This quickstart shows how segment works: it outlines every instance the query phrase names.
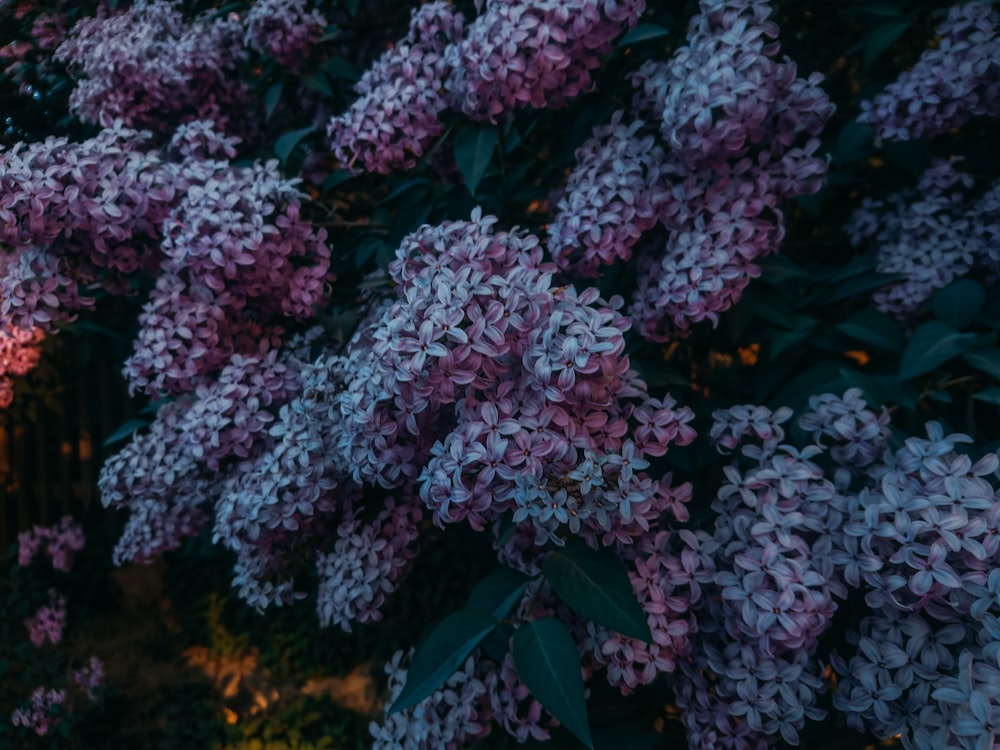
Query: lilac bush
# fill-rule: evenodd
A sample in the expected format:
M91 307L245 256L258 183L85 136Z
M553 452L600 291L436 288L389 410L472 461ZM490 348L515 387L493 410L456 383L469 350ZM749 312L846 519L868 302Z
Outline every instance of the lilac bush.
M103 465L98 484L103 504L128 514L113 560L145 563L199 535L231 553L236 594L259 612L307 599L322 628L375 628L421 553L444 537L475 539L475 572L490 574L411 651L416 632L386 667L388 712L370 725L374 747L456 748L487 740L495 723L519 743L571 733L590 744L585 693L675 707L691 748L759 748L803 744L831 705L853 728L915 748L989 747L1000 695L994 687L1000 628L997 460L991 410L999 401L995 305L986 290L1000 272L1000 195L986 147L980 160L961 139L876 156L856 120L872 122L883 139L937 135L995 113L995 7L979 2L954 8L916 68L869 104L852 101L880 54L877 32L863 37L864 63L811 53L809 32L787 35L782 46L830 78L780 56L779 27L840 14L772 6L762 0L703 0L685 28L658 4L604 0L490 0L477 4L425 3L359 42L380 10L258 0L218 17L185 15L181 6L147 1L76 23L57 50L75 84L67 105L92 131L16 144L0 153L0 322L23 344L101 312L106 296L144 298L124 374L131 392L152 399L155 416ZM58 568L76 547L69 528L23 537L24 565L45 548ZM21 623L39 645L61 637L60 602L55 595ZM441 628L462 626L438 661L456 670L430 685L426 656ZM932 313L946 332L937 343L907 338ZM89 696L101 679L98 664L71 677ZM59 25L44 20L36 36L51 50ZM34 354L10 350L8 370L23 369ZM17 725L41 727L26 703ZM62 702L43 690L31 706ZM893 171L906 160L918 183ZM375 62L352 78L353 60ZM848 20L876 12L851 6Z

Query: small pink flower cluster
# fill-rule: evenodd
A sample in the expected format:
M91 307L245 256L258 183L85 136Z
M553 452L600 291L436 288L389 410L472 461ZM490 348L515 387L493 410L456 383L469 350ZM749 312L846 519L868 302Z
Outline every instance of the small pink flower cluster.
M79 21L55 53L78 82L70 96L70 110L85 123L102 124L118 119L130 126L165 133L181 122L198 119L213 119L221 130L238 131L246 128L246 87L234 75L244 57L242 25L228 16L213 19L206 16L189 23L184 20L180 5L162 0L140 0L123 12Z
M937 162L921 176L916 190L908 190L892 195L885 202L867 199L852 217L846 228L854 246L870 237L875 246L878 272L903 274L905 278L882 287L872 295L875 307L904 323L910 323L923 312L934 292L977 269L995 274L1000 271L1000 251L996 242L1000 237L1000 180L979 196L971 195L975 179L956 168L958 160Z
M662 237L651 235L638 262L638 284L629 314L641 335L653 341L669 341L703 320L718 321L718 316L738 301L750 280L761 273L754 260L777 250L785 233L779 200L818 191L826 170L825 160L816 157L820 133L834 108L818 86L823 77L798 78L793 62L777 62L777 29L765 0L704 0L688 31L688 42L668 62L646 62L632 78L637 91L632 105L658 130L667 151L655 146L640 120L624 127L620 112L577 152L578 161L550 230L550 250L561 265L584 275L597 275L600 265L630 257L642 234L660 221L668 232L665 251Z
M557 108L589 89L592 83L591 74L611 50L613 40L623 31L634 26L645 9L645 0L488 0L485 11L467 26L465 37L454 50L453 70L446 85L457 109L474 119L495 122L506 118L519 107Z
M41 343L45 336L44 332L38 328L26 330L11 325L0 329L0 409L9 408L13 398L13 382L11 376L24 376L38 365L41 355Z
M454 12L447 0L435 0L414 11L408 35L380 58L355 87L361 96L347 112L330 120L328 132L334 152L347 169L384 173L413 167L433 140L445 130L440 115L447 109L459 111L476 120L498 122L522 107L559 107L590 88L592 72L611 49L612 40L625 29L636 25L646 0L489 0L483 13L467 24L463 14Z
M938 44L922 53L918 62L872 100L862 102L859 122L872 123L878 136L888 140L906 140L933 137L964 125L976 116L1000 116L1000 12L989 2L975 0L951 7L946 18L936 29Z
M66 690L48 689L40 685L32 694L30 707L17 709L13 713L11 718L13 726L20 726L33 731L40 737L46 736L50 730L62 724L62 720L55 711L66 704Z
M63 572L70 572L73 560L73 553L83 549L85 542L82 527L69 516L64 516L58 524L46 527L36 526L30 530L22 532L18 535L18 564L27 567L41 550L47 555L54 569Z
M29 633L29 637L32 643L36 648L41 648L47 640L54 645L58 645L61 641L66 622L66 598L53 589L49 589L49 604L39 608L34 615L25 619L24 624Z
M337 540L329 553L320 551L316 560L320 578L318 589L318 612L321 626L337 625L347 632L351 632L350 621L368 622L381 620L380 610L417 553L418 525L423 515L418 502L397 505L390 500L372 523L364 524L350 507L344 510L344 518L337 530Z
M74 670L70 676L72 683L78 688L83 691L89 701L96 701L100 691L104 686L106 677L104 664L97 656L91 656L87 665L78 670Z
M332 118L326 128L334 153L346 169L387 174L394 170L412 168L434 138L444 131L439 114L449 106L444 91L444 82L449 70L445 52L461 37L464 17L453 12L448 0L435 0L414 11L407 36L384 54L356 85L355 90L362 96L343 114Z
M300 71L303 64L308 58L312 46L318 42L328 21L316 10L308 11L306 0L255 0L245 19L247 45L261 53L269 55L279 63L294 72Z

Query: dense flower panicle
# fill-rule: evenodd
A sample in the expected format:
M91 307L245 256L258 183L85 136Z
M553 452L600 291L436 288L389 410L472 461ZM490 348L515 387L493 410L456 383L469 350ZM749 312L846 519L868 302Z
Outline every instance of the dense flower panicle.
M815 73L808 79L798 78L793 62L776 62L778 26L768 19L772 10L765 0L703 0L700 13L690 21L687 46L680 48L668 63L646 62L632 79L638 90L634 104L639 111L647 111L660 126L666 143L684 166L692 171L748 156L756 150L771 163L778 162L799 143L819 136L834 108L818 86L823 77Z
M770 6L762 0L705 0L689 28L688 41L668 62L647 61L633 77L635 109L651 124L658 125L668 150L659 167L658 183L646 188L635 182L629 192L646 193L645 200L660 208L658 218L667 230L666 242L654 236L638 263L638 285L629 314L641 335L653 341L667 341L685 334L693 324L706 320L716 323L720 314L738 301L749 281L761 273L754 260L777 250L785 234L779 200L817 192L827 172L827 161L817 156L821 132L834 108L820 87L821 75L799 78L793 62L777 62L777 26L769 20ZM575 242L601 242L601 248L589 251L583 271L594 274L598 260L606 262L621 254L618 238L598 236L587 222L580 222ZM568 200L594 200L601 192L592 191L586 196L570 193ZM561 237L558 248L570 241ZM644 229L656 222L643 222Z
M549 228L548 250L561 268L572 268L582 276L598 276L600 266L631 258L632 248L644 232L652 228L659 218L661 195L661 166L665 153L654 141L653 136L641 134L644 125L639 119L626 126L621 122L623 113L619 110L608 125L595 128L593 135L576 153L576 165L565 187L565 193L558 203L556 216Z
M237 136L231 136L219 131L212 120L194 120L178 126L174 132L166 149L167 155L176 162L183 162L187 160L215 160L234 159L237 154L237 148L242 140Z
M30 565L39 553L43 552L55 570L68 573L72 566L75 552L81 551L86 543L82 527L69 516L64 516L59 523L46 527L36 525L32 529L18 533L18 564L24 567Z
M634 27L645 8L645 0L488 0L483 13L467 25L465 37L455 48L452 63L454 68L446 84L455 107L474 119L495 122L508 118L517 109L529 106L536 108L557 108L589 89L592 84L591 74L611 50L613 40L625 30Z
M675 508L678 497L663 491L644 471L648 456L663 455L669 443L685 444L694 438L691 410L651 399L623 355L626 320L616 311L620 301L603 302L592 288L579 294L571 287L552 290L550 269L541 265L537 239L517 233L492 233L494 220L474 213L472 221L425 227L404 240L390 273L401 297L375 325L370 348L340 400L346 429L341 451L356 480L393 487L418 478L422 501L433 511L436 524L466 521L479 530L507 509L515 510L515 521L533 524L540 544L556 538L563 524L573 533L624 531L636 508L648 512L648 499L660 492L666 505Z
M883 408L878 415L868 407L859 388L851 388L841 396L826 394L811 397L809 401L810 411L802 416L799 423L803 430L811 432L815 443L822 444L824 437L832 442L829 453L836 463L855 470L863 470L883 455L890 434L888 409Z
M883 462L868 469L875 485L859 492L851 501L843 527L843 543L849 555L873 556L882 563L878 568L873 564L855 574L871 588L865 598L871 607L894 607L904 611L925 611L946 623L969 613L971 606L970 587L987 585L988 575L1000 557L1000 545L995 538L1000 511L1000 492L986 479L1000 467L1000 457L989 453L974 464L968 456L955 452L955 444L971 440L960 434L946 436L938 423L927 424L928 439L910 437L898 451L885 453Z
M331 119L326 130L334 152L345 169L387 174L395 170L412 168L433 140L445 130L439 115L449 106L443 91L448 72L447 49L461 38L464 20L463 14L454 12L447 0L435 0L413 11L409 32L405 38L386 52L362 77L354 88L361 96L346 112Z
M24 620L24 626L28 631L31 642L37 648L43 647L47 641L53 645L57 645L61 642L66 622L66 601L64 596L58 593L53 589L49 589L49 603L41 607L31 616Z
M30 707L17 709L12 714L11 719L13 726L20 726L31 730L41 737L46 736L50 730L62 723L62 719L58 716L58 712L66 703L66 691L59 689L48 689L41 685L32 693Z
M653 341L667 341L687 332L693 324L707 320L717 324L719 314L738 302L750 280L761 275L755 260L777 250L784 235L783 217L778 207L778 198L768 178L747 158L733 165L722 164L716 169L689 176L671 188L666 204L672 216L665 220L670 232L665 246L655 243L639 257L638 280L630 315L641 335Z
M162 406L147 432L137 436L120 452L106 461L100 472L98 485L103 505L129 510L130 516L113 554L117 565L127 561L148 562L163 552L176 548L184 539L195 535L208 523L211 501L218 490L216 486L218 479L208 476L192 454L186 436L180 426L190 405L189 401L182 399Z
M73 277L66 260L37 247L28 247L9 253L0 254L0 326L19 328L23 330L39 329L43 331L52 331L56 323L69 322L75 319L77 310L93 308L94 298L82 296L80 286Z
M392 750L403 747L419 750L458 750L475 740L486 736L490 732L492 713L489 688L477 668L477 654L472 654L441 688L413 707L385 716L382 723L372 722L370 726L374 750ZM406 681L407 670L402 663L413 655L398 651L385 666L389 678L386 705L391 705L400 694Z
M180 5L160 0L140 0L122 13L78 21L67 40L60 45L55 56L66 63L77 84L70 96L70 110L86 123L100 123L119 118L128 125L164 133L180 122L198 119L214 119L219 127L230 132L246 128L245 86L236 78L236 70L245 55L242 46L243 31L239 22L227 16L210 21L206 16L188 24L183 18Z
M261 338L277 343L283 316L301 320L312 316L328 294L327 284L332 278L326 234L301 216L301 196L293 181L282 180L275 161L240 169L225 162L192 160L184 163L178 171L187 188L163 223L162 271L139 320L141 327L135 350L125 369L131 388L152 394L189 392L236 353L254 353Z
M973 177L955 168L960 160L938 161L921 175L916 191L910 190L891 195L886 202L867 201L853 216L845 229L856 246L869 237L875 246L878 272L904 274L903 280L886 285L875 292L873 298L876 308L908 324L923 311L934 292L980 267L995 273L999 268L996 240L1000 233L1000 181L978 197L968 195L974 184Z
M933 137L963 126L975 116L1000 116L1000 13L991 2L975 0L950 7L947 18L936 29L938 43L935 48L924 51L916 64L872 100L862 102L859 121L873 124L879 137L889 140L907 140Z
M263 54L270 55L280 64L295 72L300 71L310 52L311 47L318 42L327 24L326 19L316 10L308 10L306 0L255 0L245 20L247 44Z
M351 509L346 510L344 519L337 529L337 540L330 552L320 552L316 558L320 581L318 587L318 612L321 626L336 625L351 633L351 621L368 622L381 620L381 609L387 597L395 590L397 582L408 569L417 552L418 528L422 515L419 505L412 503L397 505L390 499L372 524L364 524Z

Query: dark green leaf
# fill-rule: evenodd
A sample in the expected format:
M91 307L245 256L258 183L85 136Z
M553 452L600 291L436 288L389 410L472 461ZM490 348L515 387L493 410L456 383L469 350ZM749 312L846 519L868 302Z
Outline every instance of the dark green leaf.
M513 640L513 656L518 675L534 697L564 726L589 748L594 748L588 722L584 686L577 650L572 638L562 623L554 618L544 618L526 623L515 633Z
M762 260L759 264L762 272L761 281L774 285L799 280L812 280L813 276L810 272L789 258L781 255L772 255Z
M342 4L352 18L356 16L359 8L360 0L343 0Z
M860 388L868 404L874 408L878 409L898 399L890 398L890 393L888 388L876 378L853 369L841 369L841 375L848 386L854 388Z
M836 164L841 164L863 158L867 155L869 146L874 135L874 129L870 126L851 119L841 130L838 136L836 144L832 153L832 161Z
M608 550L594 550L584 545L570 544L564 548L555 551L545 559L542 566L545 577L559 597L579 614L624 635L651 643L652 639L645 613L636 599L627 570L619 558Z
M876 3L863 6L859 10L875 15L897 18L902 15L902 8L896 4L886 3Z
M796 330L790 331L774 330L771 337L771 342L769 358L772 359L778 356L790 348L799 344L807 339L816 327L815 321L811 326L797 328Z
M388 713L393 713L417 704L429 696L449 679L479 644L496 627L497 621L487 613L477 610L463 609L449 615L440 622L417 648L407 673L406 682L393 705L389 708Z
M873 255L869 253L856 256L843 266L827 269L820 275L823 279L832 284L858 275L875 269L875 259Z
M876 272L870 272L857 275L845 280L822 292L819 296L819 300L824 303L830 303L844 299L863 293L872 291L886 284L905 279L904 275L899 273L891 274Z
M350 81L357 81L360 77L360 73L356 67L346 59L342 57L331 57L326 60L322 66L327 75L335 79L344 79Z
M992 387L976 393L973 398L994 405L1000 405L1000 387Z
M380 206L387 203L413 189L419 187L425 188L431 186L431 181L424 177L407 180L395 188L383 199L378 202L375 206Z
M463 177L470 195L474 195L481 180L488 168L497 142L498 134L497 127L470 124L462 128L456 135L454 146L454 154L457 166Z
M337 25L333 24L328 24L319 40L321 42L330 41L338 37L341 31Z
M669 30L662 26L652 23L645 23L637 26L625 34L617 43L617 47L625 47L636 43L666 36L669 34Z
M351 179L353 176L351 172L344 170L336 170L326 177L321 188L322 192L325 193L334 188Z
M771 288L760 284L754 284L745 290L741 304L748 306L754 315L769 322L790 330L794 328L793 319L794 314L785 296Z
M929 321L917 329L903 353L900 369L900 380L907 380L929 372L953 358L972 345L977 337L973 334L962 334L949 325L940 321Z
M963 358L968 364L980 371L986 373L995 379L1000 381L1000 349L992 348L983 348L963 353Z
M842 392L846 385L840 372L841 367L839 362L825 361L814 364L802 371L794 377L783 387L778 390L769 400L770 405L774 408L785 406L796 408L800 407L807 402L810 396L826 393L835 393ZM791 350L788 354L793 354L796 350Z
M275 144L274 151L283 165L297 145L306 137L316 130L315 125L286 133L279 138Z
M531 579L519 572L507 567L501 567L491 573L476 585L470 594L466 607L468 609L476 609L490 613L499 620L507 616L516 603L521 599Z
M986 300L986 291L980 283L970 279L961 279L937 291L932 298L932 308L935 315L938 319L958 329L962 329L974 321L981 313Z
M301 76L300 80L304 86L320 93L325 96L332 97L334 93L325 74L319 69L314 71L310 71Z
M874 310L866 308L857 312L841 323L836 325L836 329L848 337L880 348L892 352L898 352L902 350L904 342L904 335L902 330L896 322L884 314Z
M865 47L863 66L866 71L876 59L910 27L910 20L890 22L882 25L873 30L868 36Z
M104 448L130 437L138 430L148 426L149 422L137 419L130 419L113 432L102 444Z
M279 81L269 87L264 97L265 107L265 115L266 119L270 119L280 100L284 85L283 81Z

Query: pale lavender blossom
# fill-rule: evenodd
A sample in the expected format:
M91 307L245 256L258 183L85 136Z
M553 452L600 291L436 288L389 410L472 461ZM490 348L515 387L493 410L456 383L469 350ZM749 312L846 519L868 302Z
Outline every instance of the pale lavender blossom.
M308 58L312 47L318 42L327 22L317 9L309 10L306 0L256 0L245 18L247 44L258 51L271 56L280 64L295 72L299 72Z
M934 137L963 126L976 116L1000 117L1000 14L992 3L975 0L950 7L947 18L936 28L937 45L923 52L916 64L872 100L862 101L859 122L872 123L878 136L888 140L905 140Z

